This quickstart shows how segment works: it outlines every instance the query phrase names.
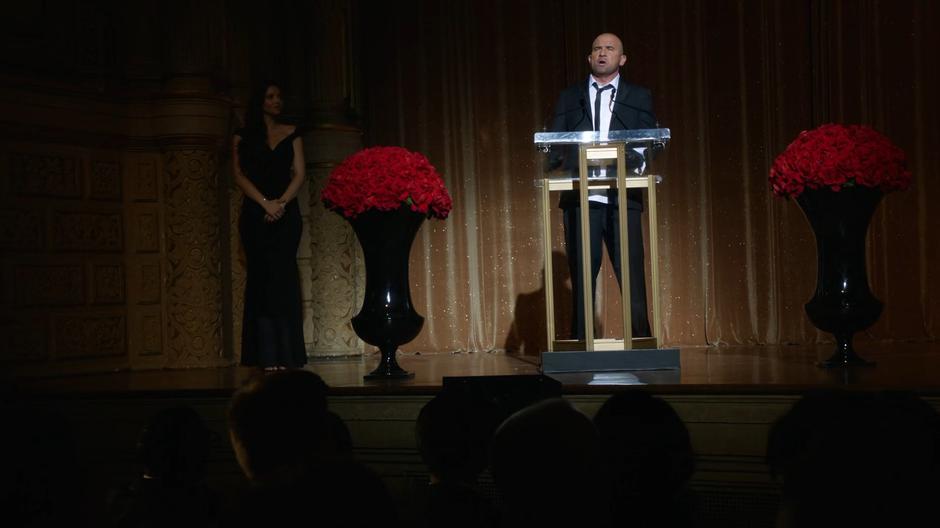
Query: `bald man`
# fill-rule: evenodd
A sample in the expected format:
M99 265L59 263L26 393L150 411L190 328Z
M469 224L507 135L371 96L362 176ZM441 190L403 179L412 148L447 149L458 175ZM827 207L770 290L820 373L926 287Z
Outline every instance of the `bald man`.
M564 90L557 102L551 129L555 132L596 130L602 132L618 130L657 128L657 121L653 113L651 95L649 89L626 82L619 71L628 62L621 40L615 34L603 33L594 39L587 60L592 72L586 79ZM602 244L606 246L618 283L621 278L617 190L590 191L589 203L592 292L596 291L596 282L602 259ZM641 216L643 210L642 195L639 190L631 190L627 193L630 289L633 337L651 336L647 312ZM580 249L580 203L577 191L564 191L559 206L563 209L566 249L572 281L573 306L572 337L580 340L585 338ZM578 152L568 150L563 161L564 167L574 178L578 175ZM643 165L643 159L630 150L627 159L628 169L637 169ZM615 176L615 169L611 167L600 171L596 176Z

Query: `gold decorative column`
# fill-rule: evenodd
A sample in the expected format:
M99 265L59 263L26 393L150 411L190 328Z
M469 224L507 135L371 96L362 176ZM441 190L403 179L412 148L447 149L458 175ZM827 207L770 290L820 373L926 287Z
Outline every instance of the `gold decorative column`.
M353 65L358 64L355 46L352 5L349 0L322 0L317 3L318 16L311 27L316 53L310 54L309 77L314 126L312 132L305 136L305 143L309 196L305 229L309 242L309 252L302 251L300 263L302 276L309 270L309 278L304 281L304 302L305 337L309 356L353 355L362 353L363 345L352 329L350 320L360 306L364 284L364 274L358 242L347 222L338 215L325 209L320 200L320 193L331 170L346 157L362 148L362 132L356 117L358 77Z
M234 360L225 353L223 334L222 238L219 157L227 136L230 103L226 100L201 93L183 91L168 95L158 103L158 115L154 119L157 138L161 146L164 188L164 225L166 252L164 278L166 293L166 349L169 367L176 368L230 364ZM185 84L188 89L193 86L190 79Z

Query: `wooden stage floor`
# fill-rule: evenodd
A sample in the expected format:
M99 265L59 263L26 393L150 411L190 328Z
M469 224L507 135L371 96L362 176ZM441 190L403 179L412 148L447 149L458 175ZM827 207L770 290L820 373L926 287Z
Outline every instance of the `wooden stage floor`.
M821 369L814 364L829 355L834 345L800 346L701 347L682 348L680 370L640 371L625 373L594 373L551 374L562 383L566 394L607 394L628 386L643 386L659 394L792 394L823 387L849 387L861 389L905 389L927 394L940 394L940 342L883 344L865 343L856 346L860 355L876 362L877 366L846 369ZM538 358L533 356L511 356L499 353L429 354L399 354L399 361L403 368L416 374L412 379L389 382L367 382L362 377L377 364L377 352L358 358L321 359L311 361L306 368L321 375L336 395L432 394L438 391L444 377L539 374ZM193 392L207 394L229 394L256 371L245 366L206 369L117 372L15 380L20 387L40 392L61 394Z

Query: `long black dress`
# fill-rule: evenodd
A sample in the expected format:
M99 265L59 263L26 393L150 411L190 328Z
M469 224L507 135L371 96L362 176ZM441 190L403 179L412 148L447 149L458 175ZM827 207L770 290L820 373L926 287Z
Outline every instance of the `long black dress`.
M286 205L284 215L275 222L265 222L265 210L253 200L245 196L242 203L239 230L247 261L247 274L243 320L241 365L271 367L280 366L294 368L303 366L306 362L302 323L302 310L300 284L296 258L302 231L302 219L296 198ZM293 141L299 134L295 131L271 149L263 137L239 148L244 174L268 200L280 197L289 185L294 154ZM245 133L239 130L243 142L248 141Z

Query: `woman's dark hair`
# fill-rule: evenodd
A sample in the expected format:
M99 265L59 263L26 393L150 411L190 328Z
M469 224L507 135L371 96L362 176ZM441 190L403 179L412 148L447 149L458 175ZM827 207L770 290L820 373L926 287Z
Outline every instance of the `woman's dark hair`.
M267 137L267 131L264 119L263 107L268 89L275 86L283 93L283 89L278 82L271 80L265 80L254 85L247 102L244 127L237 132L242 138L238 146L239 163L243 171L247 171L256 157L257 150L266 145Z

